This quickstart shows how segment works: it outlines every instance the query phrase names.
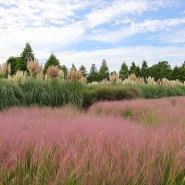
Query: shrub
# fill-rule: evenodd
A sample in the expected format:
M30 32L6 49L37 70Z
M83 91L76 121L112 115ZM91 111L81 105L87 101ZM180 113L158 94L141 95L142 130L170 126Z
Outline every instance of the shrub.
M115 85L104 85L98 86L100 85L95 85L90 88L85 90L83 93L83 108L87 109L90 106L95 102L100 101L113 101L117 100L130 99L134 98L139 97L139 92L136 88L132 86Z

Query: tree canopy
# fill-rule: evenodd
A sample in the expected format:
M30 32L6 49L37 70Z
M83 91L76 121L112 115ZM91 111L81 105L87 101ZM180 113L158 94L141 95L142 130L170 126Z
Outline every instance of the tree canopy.
M47 69L50 67L48 66L53 66L51 65L55 66L59 66L60 68L60 64L59 61L54 54L51 54L47 61L46 61L43 72L44 72L45 75L47 71Z

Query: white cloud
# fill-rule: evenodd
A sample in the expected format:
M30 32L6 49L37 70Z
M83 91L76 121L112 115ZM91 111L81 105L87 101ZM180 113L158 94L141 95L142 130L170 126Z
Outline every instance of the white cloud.
M170 34L165 34L165 35L163 34L159 36L159 39L164 42L166 43L173 44L184 44L185 46L185 31L184 29L180 30L182 29L172 32L168 33Z
M134 35L134 34L150 32L163 31L164 31L170 28L174 28L176 26L183 24L185 24L185 18L181 19L179 18L175 19L157 20L149 20L142 22L137 22L139 23L133 22L128 26L125 27L118 30L108 31L98 31L96 34L95 30L93 35L90 35L86 37L90 40L91 40L103 42L108 43L114 43L130 36ZM165 35L164 36L165 38Z

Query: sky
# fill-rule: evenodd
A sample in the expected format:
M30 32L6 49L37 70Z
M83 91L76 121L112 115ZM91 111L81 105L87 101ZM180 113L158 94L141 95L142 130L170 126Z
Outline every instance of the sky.
M160 61L168 61L171 67L180 66L185 60L185 0L31 0L0 0L0 64L5 62L11 56L20 56L27 42L29 42L37 59L44 64L52 52L60 61L61 65L65 65L70 68L73 62L78 69L82 64L89 70L93 62L99 70L100 65L105 58L110 71L119 71L120 67L124 61L129 67L133 61L140 66L145 59L150 67Z

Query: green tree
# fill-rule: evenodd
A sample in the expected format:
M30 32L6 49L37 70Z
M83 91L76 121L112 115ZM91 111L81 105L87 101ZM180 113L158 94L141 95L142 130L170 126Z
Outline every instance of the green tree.
M138 66L136 66L135 62L132 62L130 67L129 74L135 74L137 77L140 76L140 67Z
M175 66L172 71L171 76L171 80L176 80L177 79L182 80L182 75L181 77L182 73L182 68L177 66Z
M21 58L20 57L16 57L12 56L8 58L7 63L8 64L12 65L11 66L11 75L14 75L20 67L20 62Z
M92 64L91 66L89 75L87 77L87 82L90 83L94 81L98 81L98 72L96 67L95 64Z
M79 73L80 71L85 78L87 76L87 72L85 66L83 65L81 65L79 69Z
M62 70L63 70L64 74L64 79L67 79L68 72L68 68L64 65L58 67Z
M172 72L171 68L167 61L161 61L159 62L157 63L159 64L155 64L149 68L149 74L156 80L163 78L167 78L167 79L171 80L171 76Z
M99 81L101 81L105 79L107 79L108 81L109 77L109 68L108 68L106 60L103 60L101 66L99 70Z
M77 70L74 64L72 62L72 66L70 70L70 71L74 70L77 71Z
M43 69L44 74L46 74L48 67L54 65L52 66L57 66L58 65L60 69L60 65L59 61L54 54L51 54L49 58L46 62L44 66L44 71Z
M26 71L27 69L27 62L32 60L33 62L35 58L34 55L34 53L33 52L30 44L28 43L30 42L27 42L25 47L22 52L20 56L19 64L17 64L17 70Z
M125 62L123 63L122 63L119 73L119 78L121 78L123 80L128 78L129 72L127 64Z
M146 61L144 60L142 63L141 69L140 72L141 77L142 77L146 78L150 76L149 75L148 71L149 73L148 69L148 65Z

